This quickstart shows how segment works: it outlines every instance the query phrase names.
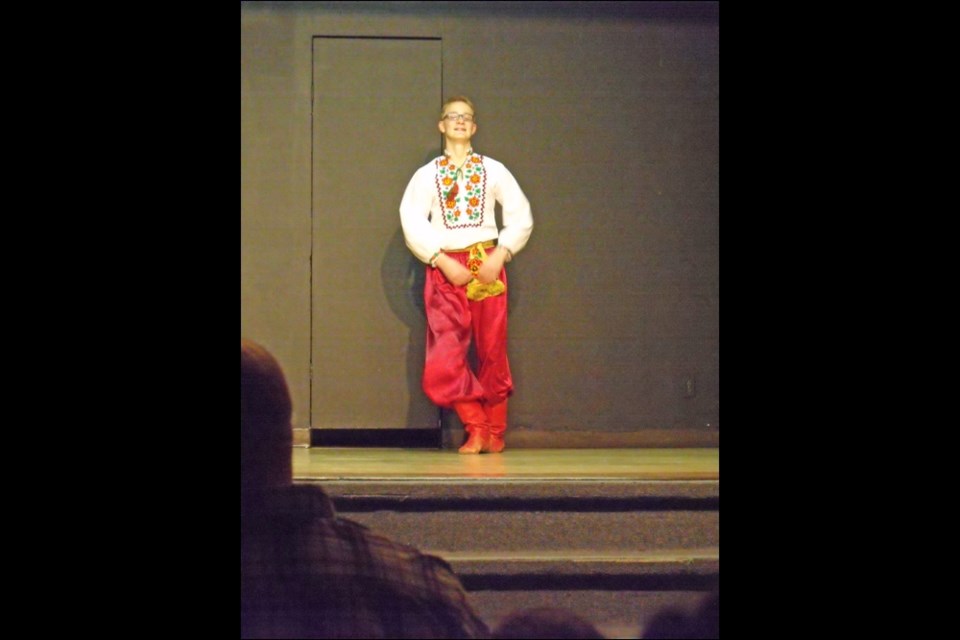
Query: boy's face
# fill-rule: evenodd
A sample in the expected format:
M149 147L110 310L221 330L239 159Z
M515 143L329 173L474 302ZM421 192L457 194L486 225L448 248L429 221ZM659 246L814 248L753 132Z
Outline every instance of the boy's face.
M476 123L472 121L473 114L473 110L466 103L460 102L452 102L445 107L444 116L451 114L459 114L470 117L471 121L467 122L464 118L449 119L445 117L437 124L440 131L446 138L456 141L469 141L475 133L477 128Z

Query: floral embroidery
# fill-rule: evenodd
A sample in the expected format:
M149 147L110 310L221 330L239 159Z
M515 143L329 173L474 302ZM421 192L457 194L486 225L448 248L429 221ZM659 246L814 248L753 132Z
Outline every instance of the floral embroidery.
M437 159L436 183L439 200L443 203L442 212L444 225L448 228L479 227L483 225L483 217L486 183L486 174L482 156L471 152L460 168L456 167L446 155Z
M481 243L470 248L469 257L466 266L476 276L486 257L486 253Z

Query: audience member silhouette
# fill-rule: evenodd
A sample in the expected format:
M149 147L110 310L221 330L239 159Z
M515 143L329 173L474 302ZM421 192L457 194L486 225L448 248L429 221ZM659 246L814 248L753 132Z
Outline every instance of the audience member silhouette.
M688 614L678 609L670 608L662 610L652 618L643 630L642 636L643 640L664 640L683 639L692 640L719 639L719 592L715 591L704 598L699 607L693 614Z
M241 340L241 638L461 638L488 637L489 630L469 605L466 592L446 561L377 534L362 525L337 516L329 498L320 486L292 484L292 402L280 363L262 346L248 340Z
M594 625L578 615L566 609L551 607L536 607L514 611L501 620L494 630L492 636L496 639L594 639L605 639L604 635L600 633Z

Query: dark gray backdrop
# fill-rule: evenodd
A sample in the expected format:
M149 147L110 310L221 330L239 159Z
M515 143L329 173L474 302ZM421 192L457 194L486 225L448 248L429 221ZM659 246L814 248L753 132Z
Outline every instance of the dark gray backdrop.
M438 3L326 3L241 5L241 332L274 350L291 379L297 427L429 427L437 416L418 390L423 343L418 268L403 246L397 209L406 181L441 145L434 121L442 96L463 93L476 101L479 128L474 147L509 166L531 201L536 226L529 245L510 266L510 355L517 386L510 416L515 429L559 432L657 432L664 444L719 437L719 24L717 4L611 3Z

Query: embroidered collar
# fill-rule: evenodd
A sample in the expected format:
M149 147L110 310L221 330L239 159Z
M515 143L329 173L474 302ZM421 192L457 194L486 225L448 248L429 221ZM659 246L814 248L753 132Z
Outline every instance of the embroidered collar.
M463 178L463 168L471 159L474 153L472 147L467 150L464 160L459 167L455 168L454 175L458 180ZM452 155L446 150L444 150L444 157L448 163L452 163Z

